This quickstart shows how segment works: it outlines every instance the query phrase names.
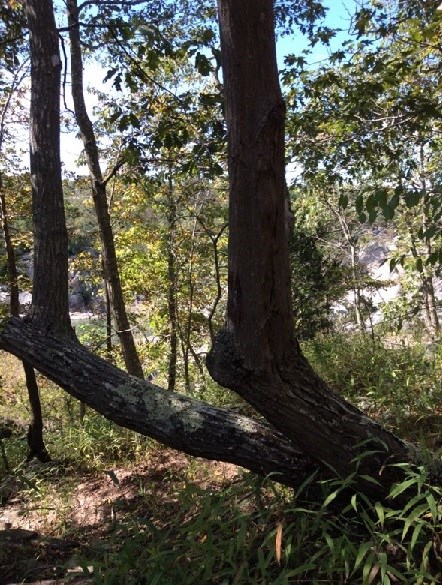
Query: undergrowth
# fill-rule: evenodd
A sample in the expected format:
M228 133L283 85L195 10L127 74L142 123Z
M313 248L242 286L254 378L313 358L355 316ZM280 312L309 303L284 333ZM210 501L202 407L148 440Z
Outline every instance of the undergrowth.
M150 487L140 486L138 496L106 526L106 545L102 551L81 549L76 560L96 585L174 585L211 584L215 585L325 583L329 584L384 585L399 583L414 585L435 585L441 583L442 519L442 492L440 486L432 486L425 469L406 466L404 480L392 489L387 505L371 501L352 489L352 479L323 483L324 497L320 503L306 500L307 484L297 494L268 480L263 481L250 474L219 484L208 481L204 462L190 459L186 477L178 481L173 474L155 479ZM83 410L79 403L39 377L45 421L45 442L55 462L49 466L32 468L23 464L27 453L25 435L29 414L26 391L18 361L3 353L0 362L0 416L14 420L21 431L3 442L11 471L6 470L0 461L1 487L13 481L24 519L38 508L40 526L45 526L45 515L55 514L58 520L57 535L67 535L82 528L71 524L72 494L84 477L111 472L117 466L135 470L158 446L149 439L117 426L89 410ZM362 335L317 337L302 347L314 366L334 389L401 435L437 451L441 447L442 345L386 346L377 339ZM224 405L226 398L210 388L210 399ZM166 482L171 490L163 495Z
M407 468L404 481L391 490L389 508L369 501L364 495L353 492L340 512L332 505L336 495L345 487L350 495L351 480L324 484L325 501L315 504L303 502L303 489L295 494L268 481L259 484L253 478L235 483L216 492L201 489L189 482L180 494L180 508L173 520L164 524L157 518L138 517L131 522L115 525L112 538L113 548L99 559L80 558L80 564L96 585L132 585L261 584L286 585L298 583L323 584L393 584L438 585L441 579L442 489L429 485L424 470ZM396 499L405 492L410 496L406 506L395 507Z
M378 338L360 334L337 334L333 335L320 336L302 345L307 358L320 375L337 391L364 411L392 429L398 434L415 441L424 442L430 447L437 449L440 445L442 427L439 420L442 415L442 342L435 343L430 349L421 343L406 346L398 342L387 344Z

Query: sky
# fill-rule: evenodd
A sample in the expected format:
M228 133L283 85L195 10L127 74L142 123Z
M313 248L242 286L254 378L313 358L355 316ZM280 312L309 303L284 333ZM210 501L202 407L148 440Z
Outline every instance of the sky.
M337 50L344 39L348 38L348 32L350 24L350 15L351 11L356 6L356 0L324 0L323 4L328 9L326 18L324 23L330 28L341 30L331 42L330 47L319 44L313 49L309 62L314 63L324 61L329 55L331 50ZM295 34L277 40L277 56L279 69L282 69L284 65L284 57L288 54L299 53L308 47L307 39L301 34Z
M349 28L350 16L350 7L355 5L355 0L325 0L324 4L328 9L327 17L325 22L327 26L344 30L332 42L330 48L318 44L314 49L309 60L312 63L319 63L327 59L331 50L336 50L347 36L346 32ZM86 167L79 167L77 162L82 150L81 140L72 132L68 133L62 131L61 140L61 155L65 171L86 174ZM85 67L84 72L85 89L95 89L108 93L112 91L112 82L103 83L107 71L97 64L89 62ZM278 40L277 51L278 65L281 70L284 66L284 57L288 54L298 54L308 46L307 40L300 34L295 34ZM93 118L93 109L98 106L98 98L89 91L85 96L89 115ZM69 87L67 87L66 100L68 107L72 110L72 101L70 95Z

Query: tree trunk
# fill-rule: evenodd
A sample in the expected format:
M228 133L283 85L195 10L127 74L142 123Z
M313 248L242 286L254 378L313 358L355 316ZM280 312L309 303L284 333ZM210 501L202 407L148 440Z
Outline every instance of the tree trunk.
M31 410L32 415L30 424L28 430L27 437L29 452L27 459L29 461L34 457L44 463L51 461L51 458L46 449L43 438L43 422L41 405L38 386L34 369L27 361L22 361L23 365Z
M434 287L433 279L432 275L422 276L422 284L425 301L425 304L427 311L431 334L435 337L439 336L440 330L440 326L439 317L437 311L437 302Z
M361 289L359 285L359 277L357 271L356 252L356 248L354 244L349 240L350 251L351 267L351 271L353 282L354 304L355 307L356 323L360 332L365 334L365 323L363 318Z
M228 136L230 201L229 206L229 262L227 319L224 328L217 337L207 360L211 376L222 385L236 391L257 409L276 428L307 454L342 477L346 477L356 469L356 458L365 452L374 451L360 462L356 480L358 488L368 494L383 497L393 481L398 478L399 472L385 463L408 460L409 454L408 445L382 427L330 390L312 369L303 356L294 335L290 296L289 249L286 231L284 136L285 109L279 86L276 58L272 0L244 0L240 6L233 0L218 0ZM362 474L370 475L383 485L375 484L363 478Z
M58 37L54 19L52 1L26 0L30 36L31 64L30 147L30 164L33 202L34 252L34 270L31 314L33 318L53 328L64 331L71 328L68 309L68 266L66 260L66 252L68 241L63 200L60 155L60 106L59 108L61 63L59 55ZM56 284L49 292L47 286L48 282Z
M3 178L3 170L0 168L0 223L3 233L5 248L7 259L7 269L10 292L10 307L12 315L18 315L20 310L19 303L19 298L18 275L15 259L14 247L10 233L8 216ZM0 117L0 158L3 154L3 147L6 131L6 123L8 114L11 107L11 102L14 94L19 88L20 84L23 80L24 75L20 68L14 74L10 89L7 93Z
M79 21L79 11L76 0L68 0L68 19L71 50L71 72L72 94L76 120L79 127L83 142L91 180L93 200L99 227L105 278L108 284L108 292L126 367L129 373L143 379L144 376L127 315L123 296L107 199L106 186L100 167L98 149L92 124L87 113L84 97L83 84L83 67L81 49Z
M18 274L15 259L15 255L9 228L8 215L6 205L6 200L3 185L3 180L2 173L0 170L0 209L1 225L3 233L5 248L7 259L7 266L10 296L10 307L11 315L19 315L20 308L19 299Z
M433 275L433 269L425 266L422 275L422 285L425 307L430 331L431 335L435 338L440 334L440 324L437 309L437 301L434 288ZM430 213L431 205L427 187L426 168L426 158L424 144L420 144L420 185L423 198L422 229L425 235L431 224L431 211ZM428 259L432 253L432 244L430 238L424 236L424 247Z
M176 232L177 212L176 203L174 199L174 194L172 174L172 169L170 165L168 175L166 212L168 232L167 235L167 262L168 272L167 293L168 309L169 331L169 354L168 377L168 383L167 387L169 391L175 391L177 372L177 320L178 316L177 311L177 274L175 248Z

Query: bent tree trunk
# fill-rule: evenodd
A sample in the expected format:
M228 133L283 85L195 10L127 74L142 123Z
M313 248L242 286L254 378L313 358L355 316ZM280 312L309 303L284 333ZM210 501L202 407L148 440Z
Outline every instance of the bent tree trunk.
M244 0L240 5L234 0L218 0L229 151L229 257L227 318L224 328L217 337L207 362L210 373L216 381L240 394L283 434L321 465L332 469L340 476L348 476L355 468L355 460L362 452L378 451L363 459L358 471L374 478L384 485L376 485L359 476L358 487L366 493L381 497L397 477L396 468L385 467L387 462L408 460L409 446L331 391L312 369L302 354L294 335L290 295L289 247L285 231L285 176L284 143L285 109L279 86L274 35L273 0Z
M83 86L83 69L80 34L79 11L76 0L67 0L69 33L71 48L71 69L72 91L76 121L79 127L84 146L92 187L92 195L99 228L103 261L104 274L112 311L117 327L117 332L121 345L124 359L127 370L130 374L143 378L144 376L127 315L121 284L107 199L106 188L106 182L103 178L99 160L99 155L94 130L86 109Z
M295 487L300 485L317 467L313 460L304 456L284 437L269 425L232 412L227 409L214 407L131 376L90 352L71 336L48 331L44 323L35 322L31 319L11 319L0 335L0 347L25 360L72 395L117 424L151 437L185 453L210 459L234 463L262 475L272 474L275 480Z

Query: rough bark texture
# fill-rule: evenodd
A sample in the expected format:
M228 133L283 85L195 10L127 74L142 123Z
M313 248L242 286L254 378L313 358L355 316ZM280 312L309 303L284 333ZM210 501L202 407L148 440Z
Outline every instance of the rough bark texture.
M33 366L73 396L120 425L156 439L174 448L192 455L234 463L262 475L275 474L273 479L296 487L317 468L316 464L293 447L291 443L266 423L257 421L222 408L216 408L183 395L167 391L157 386L129 375L91 353L70 336L53 335L31 319L15 319L10 320L0 337L0 348L10 352Z
M46 0L27 0L26 4L30 36L31 64L30 151L30 163L33 201L34 247L34 269L32 315L51 327L63 330L70 328L68 305L68 269L66 253L68 240L63 199L60 156L60 109L59 105L61 62L59 54L59 42L55 24L52 1ZM48 282L56 284L49 291L47 287Z
M210 373L220 384L239 393L283 434L319 463L345 477L355 470L355 458L369 450L380 451L365 458L358 469L383 483L378 486L359 477L358 487L366 493L381 497L398 476L393 468L384 466L390 461L407 460L409 452L406 444L331 391L315 373L302 355L294 335L291 309L288 240L285 228L284 106L280 92L276 62L273 11L273 0L244 0L240 6L233 0L218 0L219 7L229 151L230 216L228 296L227 321L223 331L218 335L207 361Z
M103 178L100 166L98 149L93 126L87 112L84 98L83 79L83 68L80 37L79 20L79 11L76 0L68 0L68 19L71 48L71 74L72 92L75 114L83 142L91 180L93 200L99 228L105 278L108 284L108 293L113 314L117 327L117 333L121 343L123 355L126 367L130 374L143 378L144 376L127 315L122 290L107 199L106 184Z

